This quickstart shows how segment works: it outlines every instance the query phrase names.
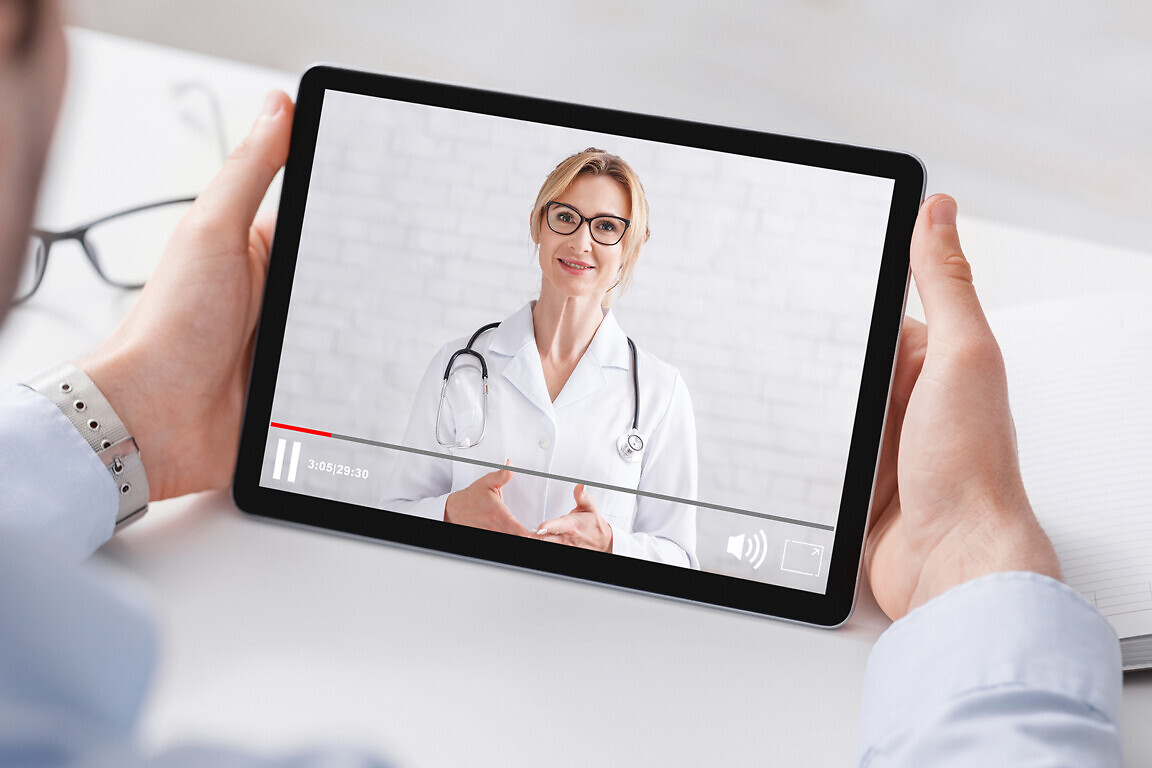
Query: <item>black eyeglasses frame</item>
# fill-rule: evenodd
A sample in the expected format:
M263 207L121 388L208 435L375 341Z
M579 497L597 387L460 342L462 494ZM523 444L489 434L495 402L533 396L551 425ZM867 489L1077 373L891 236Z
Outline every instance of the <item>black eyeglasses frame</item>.
M610 215L602 215L589 218L584 216L581 212L572 205L558 201L549 201L544 208L544 220L550 230L558 234L567 236L575 233L583 223L587 223L590 235L595 242L605 246L614 246L622 240L631 224L630 220L622 217ZM581 220L570 232L562 232L554 228L551 223L549 213L552 206L561 206L574 212ZM610 219L616 221L623 222L624 226L618 239L610 243L598 239L591 223L600 219Z
M63 231L54 231L31 227L29 238L40 240L42 247L37 259L35 281L25 295L15 298L13 304L19 304L27 300L36 293L43 279L52 245L58 242L73 240L78 242L98 276L108 284L125 289L141 289L145 283L124 283L110 278L101 267L97 256L86 237L91 228L116 218L169 205L188 204L196 201L196 196L162 200L137 206L106 215L82 225Z

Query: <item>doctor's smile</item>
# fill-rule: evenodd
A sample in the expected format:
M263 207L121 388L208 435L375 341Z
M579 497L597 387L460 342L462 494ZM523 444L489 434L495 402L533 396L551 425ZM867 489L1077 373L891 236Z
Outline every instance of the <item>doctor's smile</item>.
M569 270L577 273L589 270L594 268L592 265L576 261L561 259L557 259L561 264Z
M540 284L539 295L500 323L477 317L465 336L445 345L429 364L419 388L403 442L421 453L401 453L380 505L386 509L561 544L697 568L694 504L675 500L696 498L698 473L695 419L687 388L678 371L626 336L610 306L628 289L642 248L648 238L648 201L636 172L620 157L592 147L562 160L544 181L529 212L528 232L537 251ZM594 488L557 477L595 479L617 490ZM665 498L635 495L627 489L662 494ZM453 461L455 455L484 463ZM490 472L484 464L507 466Z

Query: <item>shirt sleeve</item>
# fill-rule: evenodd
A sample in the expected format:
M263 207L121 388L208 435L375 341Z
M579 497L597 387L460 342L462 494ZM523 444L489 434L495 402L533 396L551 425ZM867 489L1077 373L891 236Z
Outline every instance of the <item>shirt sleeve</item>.
M156 662L156 630L145 594L125 575L97 557L83 563L69 562L37 542L14 536L0 539L0 766L58 766L62 768L160 768L190 768L202 766L217 768L333 768L369 768L383 765L369 754L348 749L305 752L286 757L269 758L210 746L184 746L154 755L146 754L134 737Z
M882 635L873 650L866 673L858 764L872 768L1013 765L1101 767L1121 765L1119 714L1122 681L1120 648L1115 632L1095 608L1068 586L1036 573L1002 573L983 577L956 587L897 621Z
M47 398L23 386L0 389L0 489L0 532L35 540L69 560L78 561L88 556L112 536L118 509L118 496L114 481L95 453L64 414Z
M156 630L146 595L124 574L98 558L80 562L112 535L119 496L109 473L68 419L45 397L22 386L0 389L0 587L0 765L48 765L76 768L115 765L123 768L215 766L229 768L337 766L363 768L382 765L374 757L352 750L317 751L273 759L210 747L186 747L152 756L145 755L134 736L150 685L156 660Z
M698 469L696 433L693 408L686 385L677 373L667 409L649 436L649 445L644 454L642 471L638 489L695 500L698 492ZM700 567L696 555L696 509L694 505L637 495L637 509L631 532L613 529L613 553L694 568Z

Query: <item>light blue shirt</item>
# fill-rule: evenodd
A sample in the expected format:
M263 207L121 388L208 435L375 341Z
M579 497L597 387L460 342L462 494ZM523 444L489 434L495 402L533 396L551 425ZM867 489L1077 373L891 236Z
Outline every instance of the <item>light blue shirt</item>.
M859 764L873 768L896 766L1072 766L1090 768L1121 765L1119 716L1122 682L1120 645L1116 633L1095 607L1066 585L1036 573L1000 573L965 583L911 612L886 630L872 650L866 674L859 749Z
M273 760L205 747L187 747L153 756L142 755L133 738L155 666L156 634L143 593L124 576L97 562L83 560L111 536L117 505L115 485L84 440L48 399L19 387L0 391L0 653L0 766L164 766L168 768L254 766L371 766L379 763L355 752L324 751ZM1119 707L1121 692L1120 649L1115 633L1097 611L1070 588L1037 574L1011 573L985 577L957 587L893 624L876 644L867 669L858 757L862 766L1120 766Z

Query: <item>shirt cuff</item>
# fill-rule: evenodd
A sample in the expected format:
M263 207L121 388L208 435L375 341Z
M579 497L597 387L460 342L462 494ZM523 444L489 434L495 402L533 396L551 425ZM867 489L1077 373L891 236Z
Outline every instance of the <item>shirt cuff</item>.
M647 533L623 531L613 526L613 539L610 553L640 559L691 568L698 568L694 555L674 541Z
M85 440L63 413L46 397L23 386L14 386L0 391L0 485L4 490L4 498L0 500L0 529L37 539L69 560L77 561L88 556L113 535L118 507L118 491L111 475Z
M386 501L382 506L386 510L443 522L444 521L446 500L450 493L412 501Z
M643 548L637 540L637 536L633 531L619 529L610 522L613 537L611 549L608 551L612 554L641 559L647 559Z
M608 553L627 556L632 556L631 535L620 530L610 523L609 524L612 530L612 545Z
M861 725L861 753L906 731L963 694L1010 685L1082 702L1110 722L1118 722L1122 683L1120 646L1115 631L1090 603L1068 586L1046 576L1028 572L995 573L958 586L913 611L886 630L871 653L866 674Z

